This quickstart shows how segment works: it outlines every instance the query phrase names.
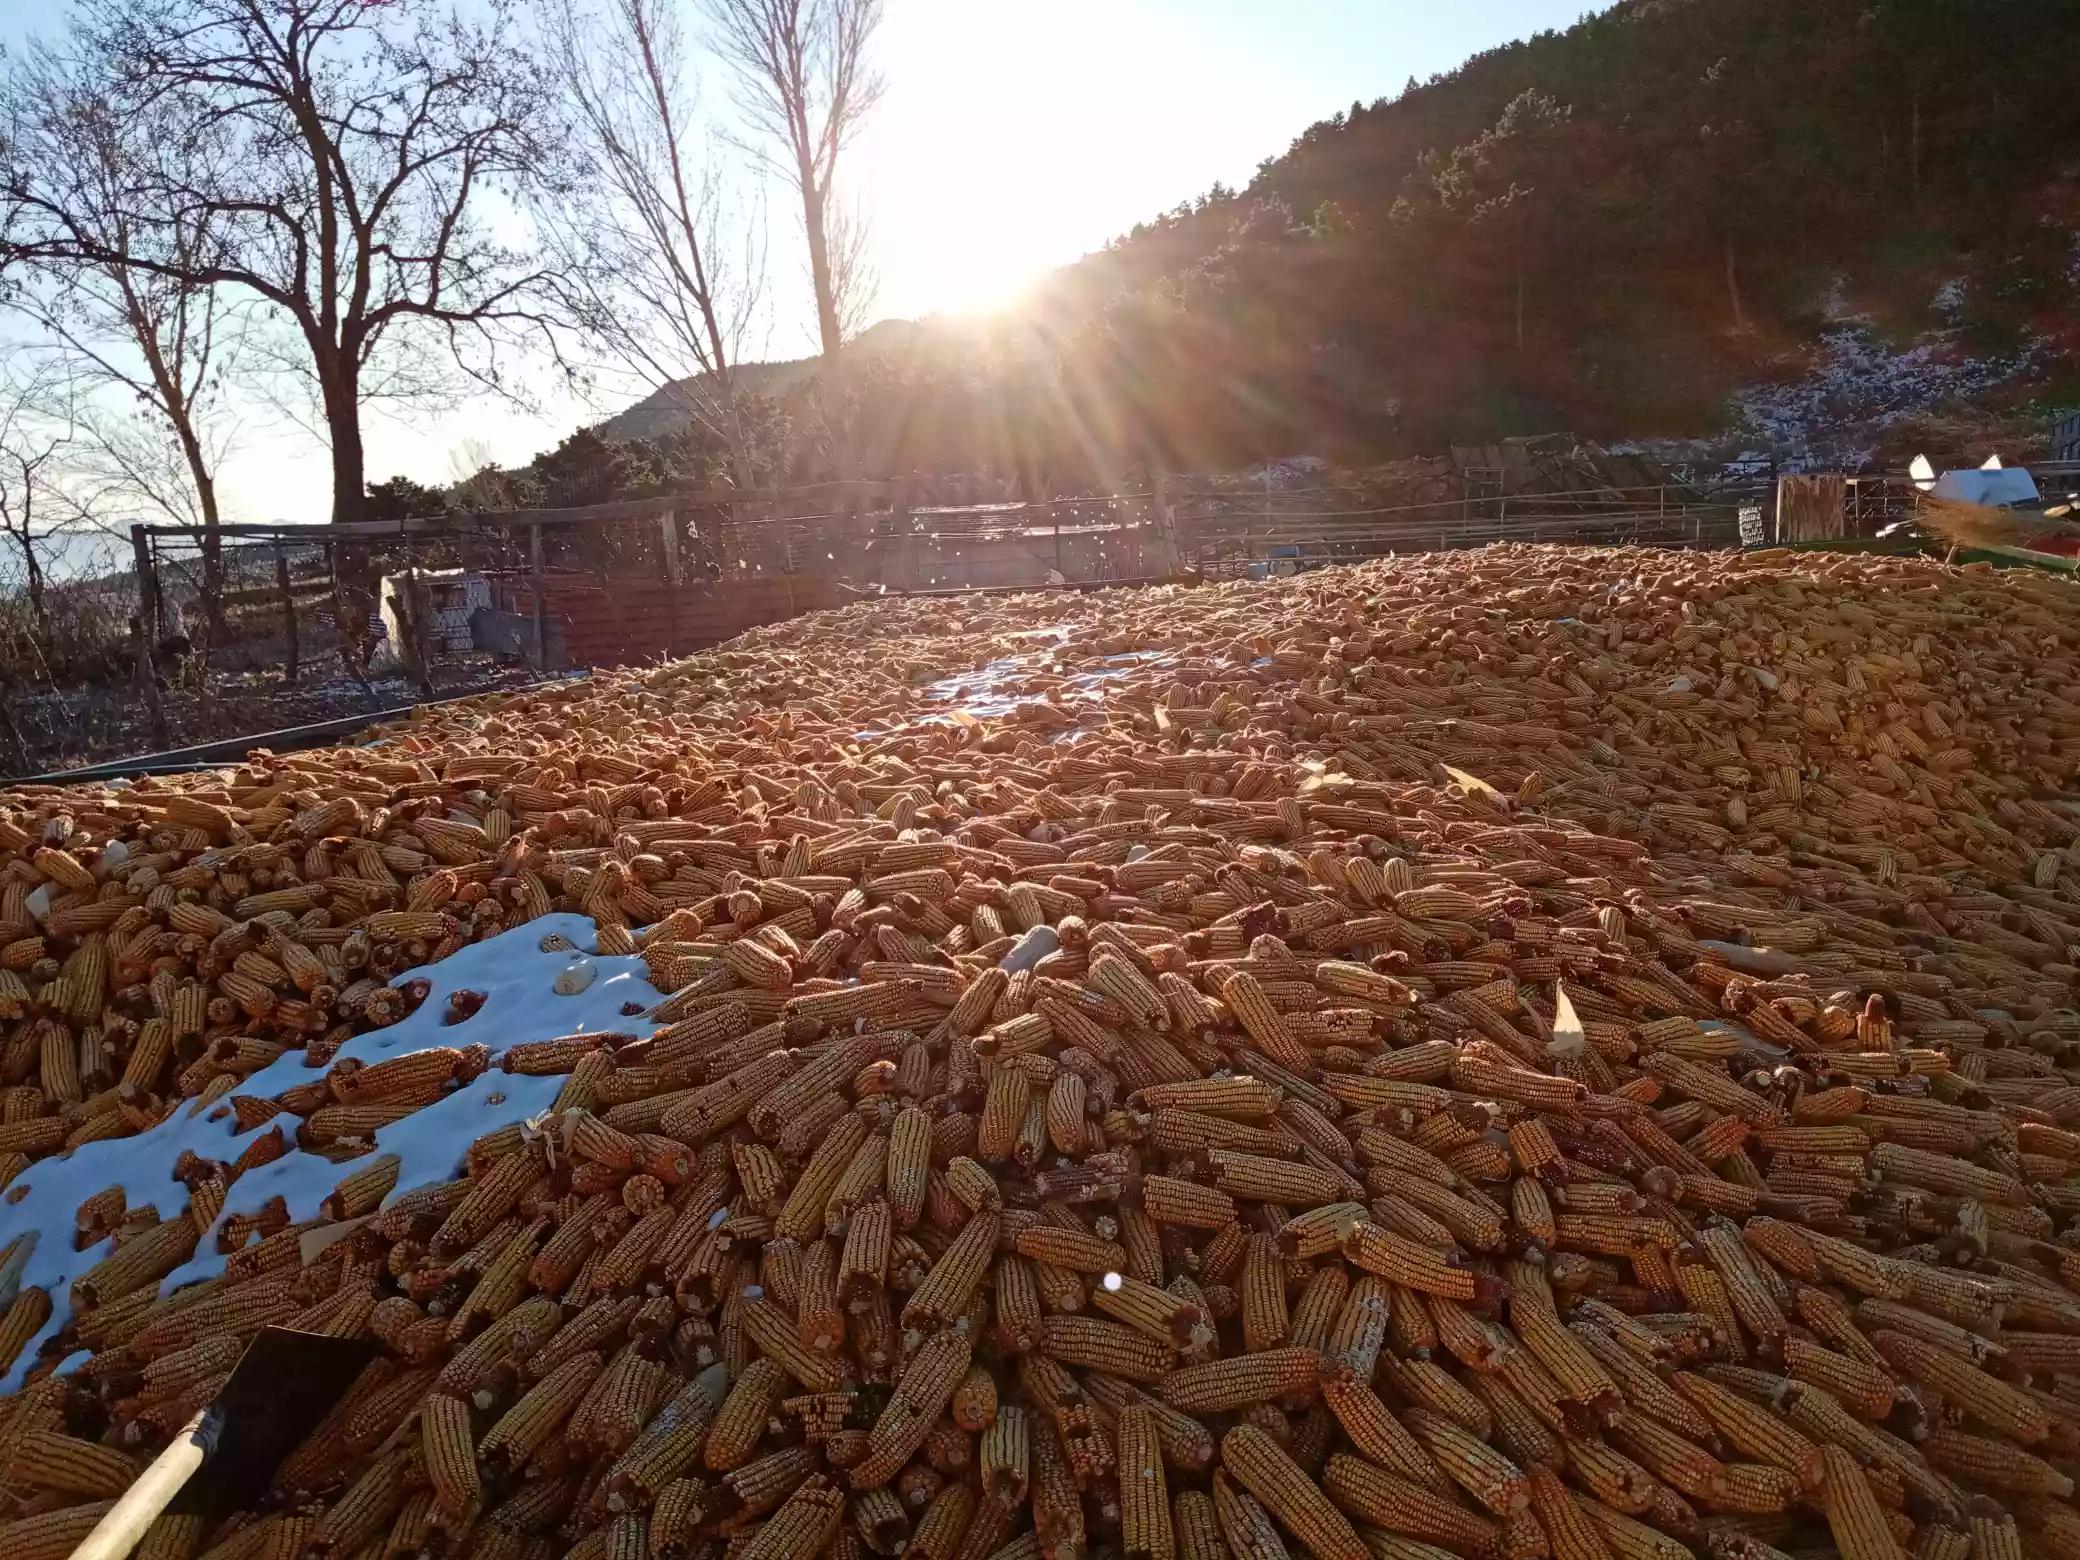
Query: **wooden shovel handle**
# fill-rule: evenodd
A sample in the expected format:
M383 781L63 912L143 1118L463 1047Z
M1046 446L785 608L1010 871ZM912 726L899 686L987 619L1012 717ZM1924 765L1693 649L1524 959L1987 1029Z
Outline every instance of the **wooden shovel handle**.
M152 1462L73 1552L70 1560L125 1560L152 1524L217 1447L225 1423L221 1409L214 1404L197 1414Z

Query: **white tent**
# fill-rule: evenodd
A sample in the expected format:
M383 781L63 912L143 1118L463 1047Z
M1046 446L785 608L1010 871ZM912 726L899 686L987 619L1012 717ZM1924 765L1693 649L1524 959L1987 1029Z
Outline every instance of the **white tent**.
M2039 491L2029 472L2024 468L1991 468L1947 470L1936 479L1931 492L1938 497L1984 506L2005 507L2039 501Z

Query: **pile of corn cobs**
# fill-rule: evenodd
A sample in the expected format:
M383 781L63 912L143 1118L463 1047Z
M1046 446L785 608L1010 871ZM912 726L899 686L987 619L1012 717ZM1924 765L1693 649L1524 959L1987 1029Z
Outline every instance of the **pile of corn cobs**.
M60 1560L269 1322L380 1339L383 1354L281 1470L270 1502L215 1529L165 1516L140 1551L158 1560L802 1556L1673 1560L1680 1556L2080 1560L2080 1098L2074 982L2080 933L2080 596L2062 582L1893 559L1493 548L1228 587L867 605L775 627L675 665L434 713L369 747L254 759L216 775L11 793L0 821L0 1182L77 1143L138 1132L199 1096L339 1160L341 1181L319 1222L229 1221L224 1277L161 1296L247 1165L194 1158L152 1207L89 1198L78 1231L109 1254L68 1296L14 1286L0 1357L70 1314L0 1418L0 1557ZM468 1077L462 1051L335 1068L333 1050L417 1000L388 977L556 908L596 918L600 952L639 950L666 1000L629 1033L515 1047L498 1066L568 1076L551 1114L473 1143L449 1182L400 1187L368 1136ZM314 1070L288 1097L246 1096L240 1080L295 1047Z

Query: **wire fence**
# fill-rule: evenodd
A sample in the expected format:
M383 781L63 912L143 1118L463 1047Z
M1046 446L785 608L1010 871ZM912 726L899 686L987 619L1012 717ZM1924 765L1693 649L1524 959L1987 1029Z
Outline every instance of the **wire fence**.
M0 540L0 760L10 774L26 773L51 758L68 759L123 740L130 724L119 700L92 696L90 691L127 680L131 622L136 611L137 587L127 539L99 530L77 530L36 537L26 554L18 536Z
M269 731L532 681L551 671L679 655L763 623L874 592L1029 588L1179 577L1264 577L1387 554L1522 540L1731 547L1741 540L1740 512L1767 502L1766 487L1723 482L1518 494L1472 493L1400 504L1374 502L1380 491L1328 484L1291 490L1190 487L1155 475L1147 489L1027 500L969 483L853 482L757 493L704 492L570 510L464 515L345 527L226 526L213 543L196 529L160 526L39 538L34 570L16 539L0 538L0 763L13 775L60 769L117 755ZM213 571L220 583L212 611L205 586Z

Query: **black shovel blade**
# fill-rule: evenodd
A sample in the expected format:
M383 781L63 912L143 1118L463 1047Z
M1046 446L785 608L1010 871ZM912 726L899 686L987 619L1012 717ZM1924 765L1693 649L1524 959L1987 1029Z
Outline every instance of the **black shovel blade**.
M255 1506L267 1492L279 1465L338 1403L379 1348L372 1338L337 1338L270 1325L255 1335L219 1394L216 1404L225 1424L217 1448L167 1508L172 1512L217 1517Z

